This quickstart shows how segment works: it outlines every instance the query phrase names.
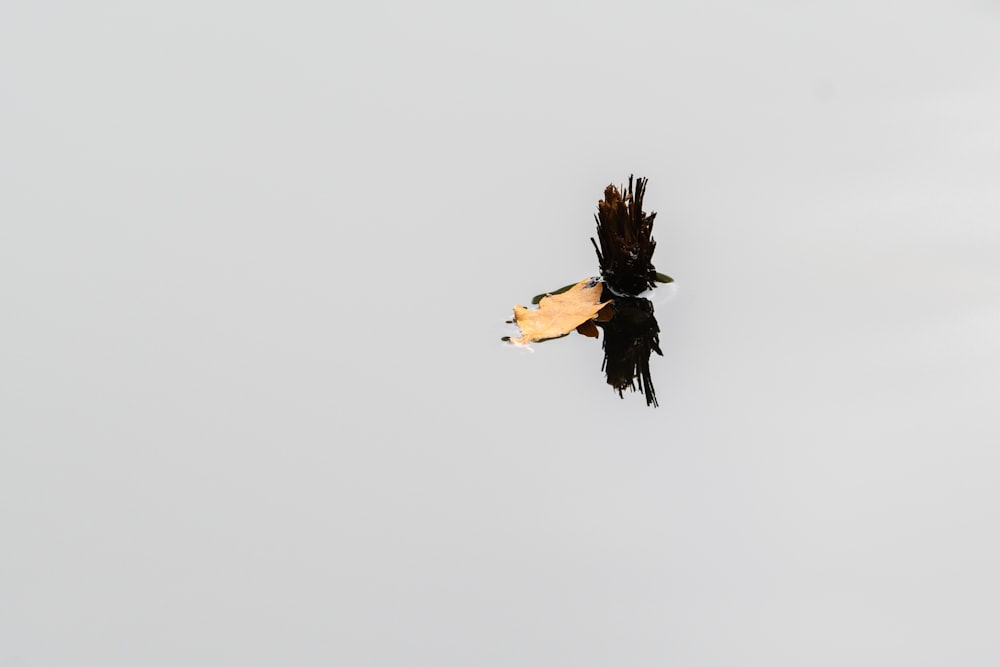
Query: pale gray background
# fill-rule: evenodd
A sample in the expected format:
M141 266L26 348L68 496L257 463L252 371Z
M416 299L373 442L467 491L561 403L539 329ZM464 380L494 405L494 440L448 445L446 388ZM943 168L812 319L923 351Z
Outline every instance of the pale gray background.
M7 2L0 13L0 666L367 665L993 666L1000 663L1000 421L996 414L1000 366L1000 12L995 2L557 3ZM658 211L656 266L679 281L657 310L665 356L652 361L660 409L603 385L599 344L576 336L525 352L498 343L513 304L595 272L592 213L604 186L635 173L650 177L648 207Z

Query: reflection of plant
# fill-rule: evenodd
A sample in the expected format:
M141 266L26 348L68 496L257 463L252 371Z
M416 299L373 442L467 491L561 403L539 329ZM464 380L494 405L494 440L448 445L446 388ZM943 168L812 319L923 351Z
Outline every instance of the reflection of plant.
M614 185L607 185L603 199L598 203L597 224L597 233L600 244L591 239L597 253L603 278L612 289L618 293L635 295L655 286L657 275L651 260L656 245L651 233L656 213L643 213L642 206L647 179L639 178L634 184L631 174L623 195Z
M649 362L652 351L662 356L658 338L659 328L655 318L653 305L649 300L635 297L619 297L612 303L613 316L607 322L595 322L605 333L603 345L605 355L602 370L606 372L607 381L624 399L623 392L626 388L644 393L647 405L658 406L652 381Z

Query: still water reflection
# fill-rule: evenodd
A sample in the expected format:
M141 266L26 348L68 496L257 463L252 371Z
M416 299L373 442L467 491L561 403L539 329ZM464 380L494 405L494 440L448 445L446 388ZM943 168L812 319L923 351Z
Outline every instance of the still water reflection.
M659 329L652 302L642 297L619 297L610 305L614 316L606 321L594 323L604 331L603 341L604 359L602 367L609 385L623 398L625 389L644 393L647 404L654 407L658 406L650 370L650 358L652 351L662 356L659 344Z

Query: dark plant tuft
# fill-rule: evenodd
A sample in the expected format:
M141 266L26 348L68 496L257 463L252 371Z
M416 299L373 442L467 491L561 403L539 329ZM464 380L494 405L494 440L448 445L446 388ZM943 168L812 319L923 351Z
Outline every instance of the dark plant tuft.
M597 235L600 245L592 238L599 261L603 279L618 294L635 295L655 286L656 272L651 260L656 245L651 235L656 212L645 213L642 209L643 197L648 178L635 179L630 175L628 185L622 194L614 185L607 185L603 200L598 202L597 225Z

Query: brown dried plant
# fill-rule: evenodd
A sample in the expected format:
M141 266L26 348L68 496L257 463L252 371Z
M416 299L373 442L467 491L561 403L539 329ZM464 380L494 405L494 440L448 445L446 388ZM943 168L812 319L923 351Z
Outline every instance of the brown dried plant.
M598 242L591 238L599 260L602 276L611 289L620 294L635 295L655 286L657 275L651 260L656 245L651 235L656 212L645 213L642 208L647 179L643 178L636 180L631 175L623 193L612 184L605 189L604 198L599 202L596 217Z

